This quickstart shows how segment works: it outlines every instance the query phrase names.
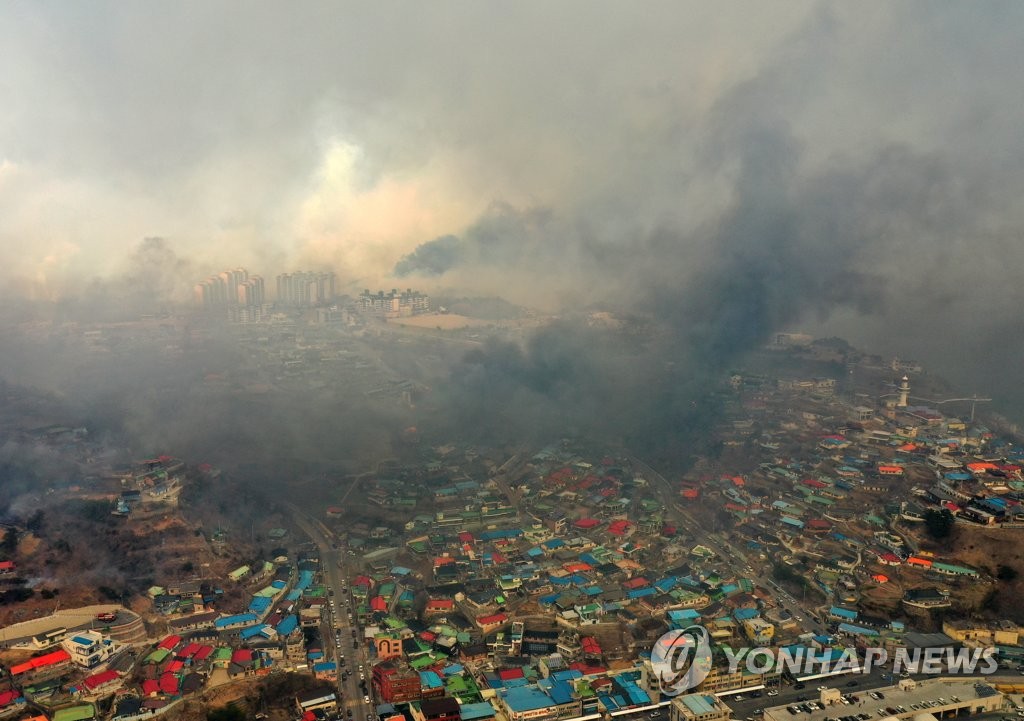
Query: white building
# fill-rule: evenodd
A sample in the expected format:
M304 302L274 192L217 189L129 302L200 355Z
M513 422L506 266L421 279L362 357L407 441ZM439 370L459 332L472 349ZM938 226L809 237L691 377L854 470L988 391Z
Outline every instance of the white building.
M109 659L121 647L118 643L96 631L82 631L69 634L62 643L62 647L66 650L71 657L72 662L84 668L93 668Z

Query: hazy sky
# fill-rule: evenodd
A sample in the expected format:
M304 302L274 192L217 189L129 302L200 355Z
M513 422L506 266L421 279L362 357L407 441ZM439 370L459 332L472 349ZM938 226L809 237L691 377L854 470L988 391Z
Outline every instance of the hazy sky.
M977 348L1020 333L1024 115L1024 5L1018 2L750 3L584 2L297 3L10 2L0 5L0 266L7 287L55 297L93 277L123 274L142 238L160 236L182 261L177 269L185 278L240 264L265 273L302 267L332 267L351 288L384 284L463 289L547 304L608 299L649 305L685 286L688 299L706 285L749 275L773 304L768 320L816 325L832 311L855 340L901 339L912 351L946 352L951 323L965 335L964 368ZM420 245L447 235L443 268L407 257L402 280L391 279L392 268Z

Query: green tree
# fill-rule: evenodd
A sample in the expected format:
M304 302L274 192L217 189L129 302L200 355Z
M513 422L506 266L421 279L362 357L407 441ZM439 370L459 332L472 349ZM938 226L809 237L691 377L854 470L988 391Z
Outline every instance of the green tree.
M26 528L37 536L41 536L45 519L44 511L40 509L35 511L26 522Z
M10 526L5 533L2 543L2 550L9 556L13 555L17 548L18 544L18 533L16 529Z
M1008 582L1015 580L1018 576L1018 573L1016 569L1010 566L1003 564L999 565L995 575L998 580Z
M227 705L212 710L207 713L207 721L246 721L247 716L243 710L237 706L233 705Z
M791 567L783 563L777 562L772 569L772 575L776 580L784 582L793 583L799 586L807 586L808 582L806 577Z
M952 533L955 523L955 519L951 512L947 509L938 510L932 509L926 512L924 519L927 533L934 539L938 540L948 538Z

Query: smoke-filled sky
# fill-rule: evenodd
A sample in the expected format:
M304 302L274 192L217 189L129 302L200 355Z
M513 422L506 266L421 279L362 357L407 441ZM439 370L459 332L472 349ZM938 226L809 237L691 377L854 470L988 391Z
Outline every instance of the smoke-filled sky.
M841 332L880 351L913 355L966 379L1020 374L1024 204L1024 85L1024 5L1018 2L762 3L582 2L300 3L5 3L0 8L0 269L5 287L48 299L73 294L100 277L122 277L145 252L142 238L162 237L181 282L160 286L187 295L189 280L237 264L268 274L302 267L335 269L347 288L406 286L494 295L541 307L602 303L655 313L706 354L730 355L784 326Z

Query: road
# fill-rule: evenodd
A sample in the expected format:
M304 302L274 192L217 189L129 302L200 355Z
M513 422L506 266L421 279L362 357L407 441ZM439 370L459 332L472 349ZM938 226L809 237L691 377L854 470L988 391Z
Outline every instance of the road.
M369 658L367 651L361 642L361 631L354 620L350 621L349 613L355 609L345 579L345 551L334 547L338 544L332 533L322 523L295 506L291 506L296 523L312 540L319 550L324 585L328 588L329 610L325 621L321 626L325 656L330 651L338 665L339 674L337 688L340 699L339 707L355 721L376 718L372 700ZM360 673L365 674L366 689L371 695L371 703L364 702L364 693L360 686ZM351 672L348 678L343 678L343 671Z
M803 629L818 634L829 633L824 625L814 617L819 611L790 596L778 586L774 580L756 571L747 561L744 554L725 538L716 534L705 534L700 538L700 543L711 550L739 576L748 578L761 587L772 590L777 603L794 617ZM695 530L701 527L693 516L679 506L678 488L674 487L663 475L638 458L630 456L630 461L650 482L650 488L658 497L672 522L685 528Z
M819 686L835 688L851 698L852 703L847 707L849 714L856 714L862 696L866 696L868 691L893 686L900 678L889 680L889 669L879 667L874 669L868 674L856 673L839 676L832 679L821 679L805 681L802 688L784 684L780 689L778 696L770 697L763 691L760 696L752 697L749 693L731 696L725 695L722 699L733 711L733 717L737 719L748 719L755 718L761 709L771 707L800 703L807 700L814 701L820 697ZM1010 671L1002 670L998 674L989 675L978 672L969 675L990 684L1001 682L1024 682L1020 675L1014 676ZM911 678L920 681L937 676L926 674L912 674ZM947 673L938 676L947 677L953 675Z

